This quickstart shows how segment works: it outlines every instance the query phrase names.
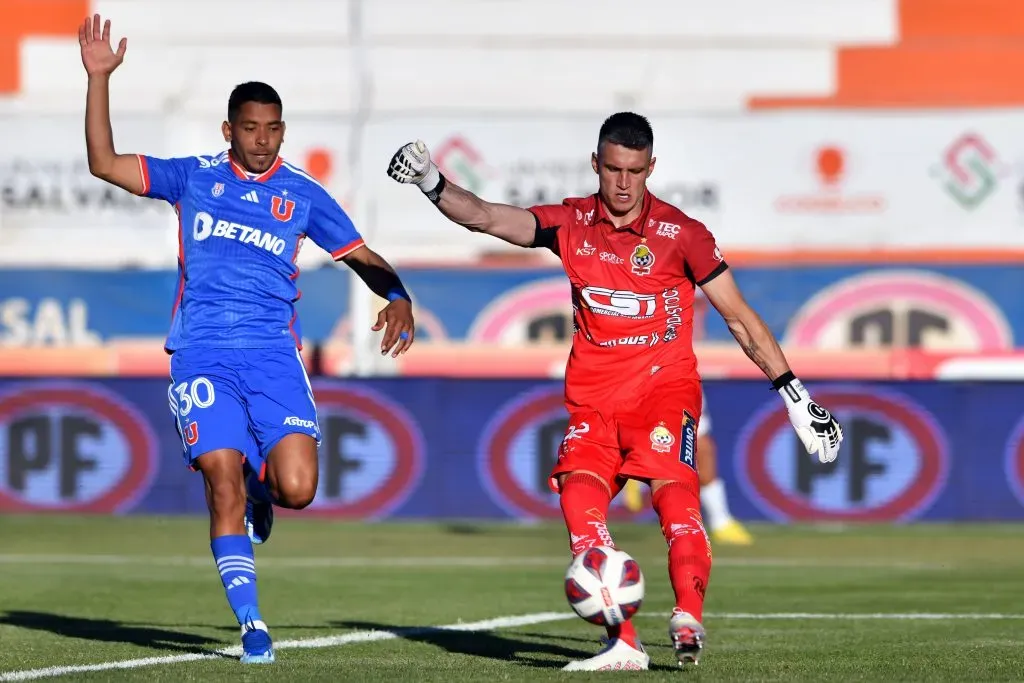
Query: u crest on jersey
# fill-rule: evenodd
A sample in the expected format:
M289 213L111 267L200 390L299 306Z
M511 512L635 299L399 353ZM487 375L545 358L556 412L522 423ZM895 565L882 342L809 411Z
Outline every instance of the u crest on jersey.
M271 212L274 218L280 221L286 222L291 220L295 206L295 202L280 196L273 196L271 206Z
M190 422L185 428L183 438L186 444L190 446L195 446L198 442L199 435L198 424L197 422Z

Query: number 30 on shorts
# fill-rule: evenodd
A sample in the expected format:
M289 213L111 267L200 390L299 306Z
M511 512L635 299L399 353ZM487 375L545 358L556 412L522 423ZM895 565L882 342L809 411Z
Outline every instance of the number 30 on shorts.
M189 382L183 382L177 385L171 385L168 389L168 396L170 408L175 415L186 416L195 408L203 409L211 406L215 401L215 391L211 382L206 377L198 377Z

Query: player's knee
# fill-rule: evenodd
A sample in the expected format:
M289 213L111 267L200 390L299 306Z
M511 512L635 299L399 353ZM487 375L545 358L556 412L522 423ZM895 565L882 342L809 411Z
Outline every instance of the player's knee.
M694 476L693 481L658 480L652 482L652 506L662 522L663 526L673 523L679 523L685 518L696 516L699 520L700 514L699 485Z
M275 499L278 505L286 508L299 510L309 506L314 501L317 485L316 478L294 475L280 478L277 484Z
M656 510L660 500L662 505L678 500L684 500L688 503L699 503L699 482L695 472L692 476L681 479L655 479L650 482L652 502Z
M568 495L571 500L575 487L594 488L599 489L611 497L611 490L607 481L595 473L584 470L579 470L571 472L559 474L559 489L561 492L561 499L563 507L566 504Z

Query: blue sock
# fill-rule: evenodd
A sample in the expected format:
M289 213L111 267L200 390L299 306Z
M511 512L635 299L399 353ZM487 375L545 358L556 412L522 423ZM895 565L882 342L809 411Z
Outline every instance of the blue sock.
M273 499L265 483L260 481L257 475L253 472L247 477L246 482L247 493L249 497L256 501L263 503L272 503Z
M240 625L250 621L262 621L258 607L255 562L251 543L247 535L229 535L212 539L211 547L226 593L229 604Z

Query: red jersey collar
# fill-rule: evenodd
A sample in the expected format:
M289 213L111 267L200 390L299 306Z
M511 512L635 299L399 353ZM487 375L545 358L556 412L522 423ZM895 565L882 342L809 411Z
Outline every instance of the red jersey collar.
M258 175L254 176L247 172L241 164L236 161L231 151L229 149L228 156L232 170L239 179L260 182L265 182L271 178L277 171L281 167L283 162L282 158L278 155L268 170Z
M596 203L595 225L602 221L606 222L618 231L629 230L643 237L654 201L653 196L649 190L645 189L642 201L642 210L640 216L632 222L624 226L619 227L615 227L607 213L599 192L594 194Z

